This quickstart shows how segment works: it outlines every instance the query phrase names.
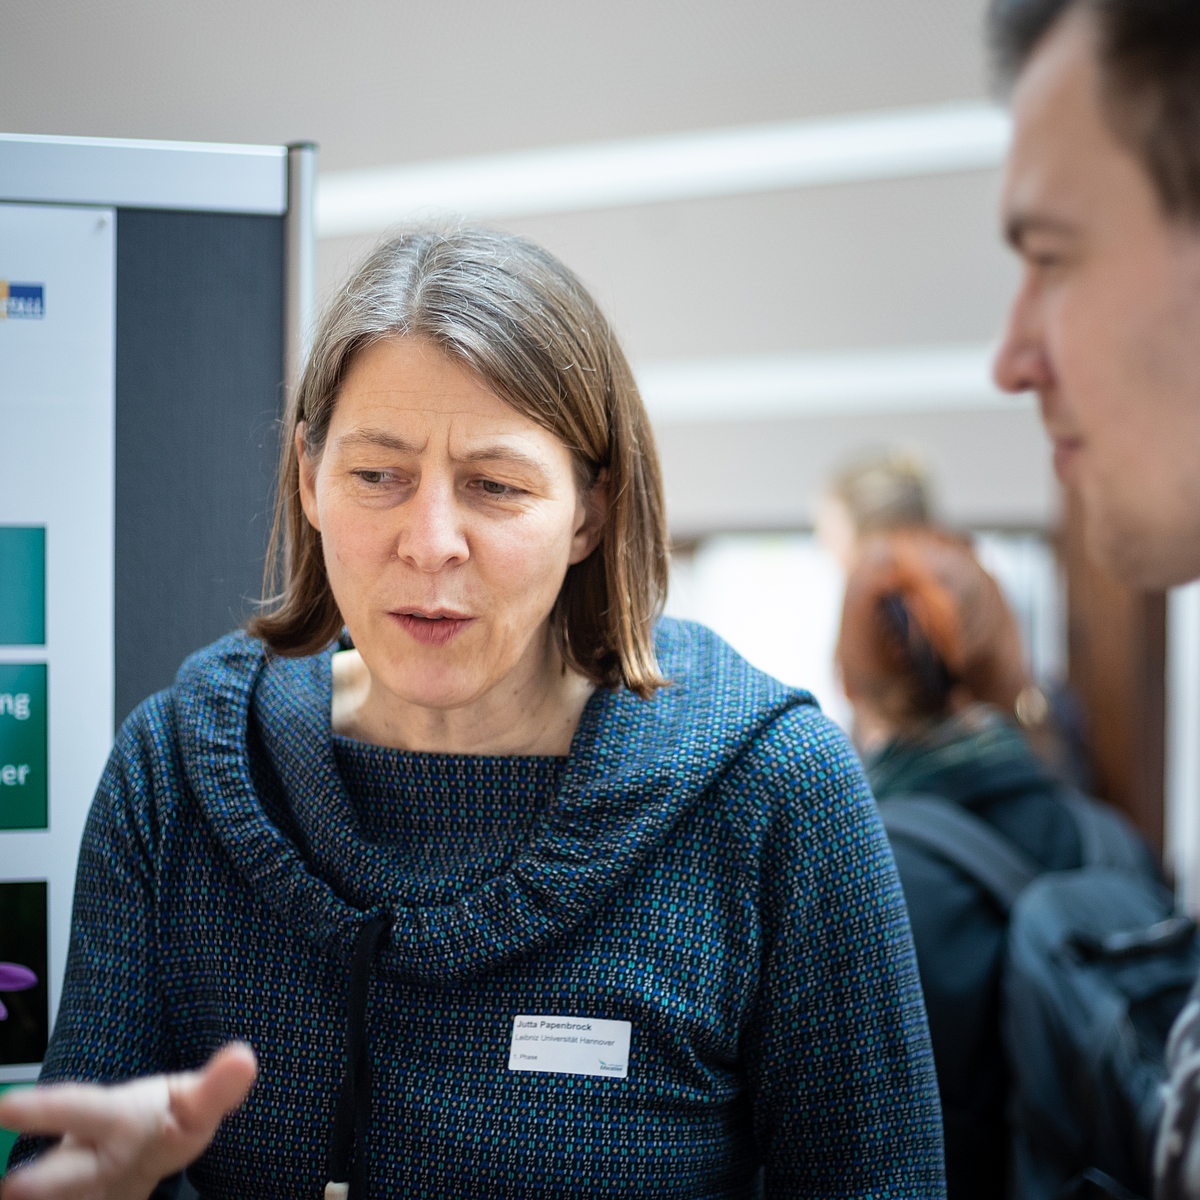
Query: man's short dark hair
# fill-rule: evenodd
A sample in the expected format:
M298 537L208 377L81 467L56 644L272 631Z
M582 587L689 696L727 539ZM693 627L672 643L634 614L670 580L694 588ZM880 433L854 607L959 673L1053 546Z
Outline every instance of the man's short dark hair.
M1200 223L1200 0L992 0L988 17L990 41L1002 79L1015 80L1042 39L1068 10L1082 9L1094 16L1107 117L1113 132L1139 157L1153 182L1166 215Z

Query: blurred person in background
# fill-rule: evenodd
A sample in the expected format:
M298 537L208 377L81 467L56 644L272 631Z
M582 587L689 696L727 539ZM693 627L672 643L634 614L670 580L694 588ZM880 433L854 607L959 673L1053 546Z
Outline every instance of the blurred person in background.
M900 448L864 454L847 463L832 477L818 504L815 531L820 542L847 574L855 567L863 540L877 533L904 528L929 526L932 522L929 480L925 466L917 456ZM850 733L856 749L863 755L887 737L887 730L877 727L869 710L854 708Z
M848 580L837 654L844 687L858 721L877 732L879 741L866 758L869 783L886 814L889 799L916 796L947 800L992 827L1039 871L1065 870L1082 866L1080 831L1061 785L1029 748L1017 714L1030 689L1016 624L994 579L981 567L966 540L942 530L912 528L866 538ZM1008 918L986 888L947 857L922 842L892 835L892 844L913 928L942 1101L948 1194L954 1200L999 1200L1006 1195L1012 1147L1006 1115L1010 1077L1001 1036L1001 974Z
M847 572L853 567L862 539L878 532L933 523L928 470L915 454L898 449L863 456L849 463L835 474L817 506L816 530L819 540Z
M996 381L1009 392L1036 391L1054 448L1055 470L1083 501L1086 541L1094 558L1133 587L1159 590L1200 578L1200 5L1194 0L992 0L989 29L1003 75L1011 82L1014 131L1003 190L1003 218L1007 238L1021 259L1023 275L995 366ZM1192 998L1179 1016L1166 1051L1171 1078L1155 1164L1160 1200L1200 1196L1200 1000Z
M848 574L856 565L862 544L874 534L907 529L932 528L936 526L929 469L914 451L896 449L855 458L834 475L818 506L816 532L822 543ZM1014 701L1014 710L1034 749L1056 776L1077 785L1085 785L1087 754L1078 720L1069 724L1060 720L1060 711L1069 716L1078 705L1066 684L1044 687L1029 678ZM861 753L868 754L887 738L889 730L875 727L869 708L858 706L854 711L852 739Z

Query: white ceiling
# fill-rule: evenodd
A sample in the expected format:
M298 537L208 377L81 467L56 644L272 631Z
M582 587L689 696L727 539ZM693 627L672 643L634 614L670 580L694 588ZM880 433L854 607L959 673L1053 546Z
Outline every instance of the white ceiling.
M4 86L3 125L12 132L274 143L313 138L321 143L326 168L332 170L978 97L985 91L979 35L981 0L780 0L734 3L729 0L506 0L504 4L442 0L435 4L387 0L287 0L206 0L202 5L142 0L48 0L4 6L0 61Z

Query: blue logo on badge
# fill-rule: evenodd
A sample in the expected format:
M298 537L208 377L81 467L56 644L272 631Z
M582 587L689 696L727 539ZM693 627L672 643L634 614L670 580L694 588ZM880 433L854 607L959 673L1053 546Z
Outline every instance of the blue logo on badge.
M0 319L41 319L45 316L44 295L44 284L10 283L0 280Z

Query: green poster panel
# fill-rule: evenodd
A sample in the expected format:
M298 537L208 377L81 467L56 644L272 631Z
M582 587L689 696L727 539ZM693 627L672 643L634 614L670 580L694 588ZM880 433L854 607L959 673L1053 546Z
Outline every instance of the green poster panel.
M0 830L45 829L48 825L47 716L48 706L47 664L43 663L0 664Z
M0 526L0 645L43 645L45 641L45 579L45 528L36 526Z

